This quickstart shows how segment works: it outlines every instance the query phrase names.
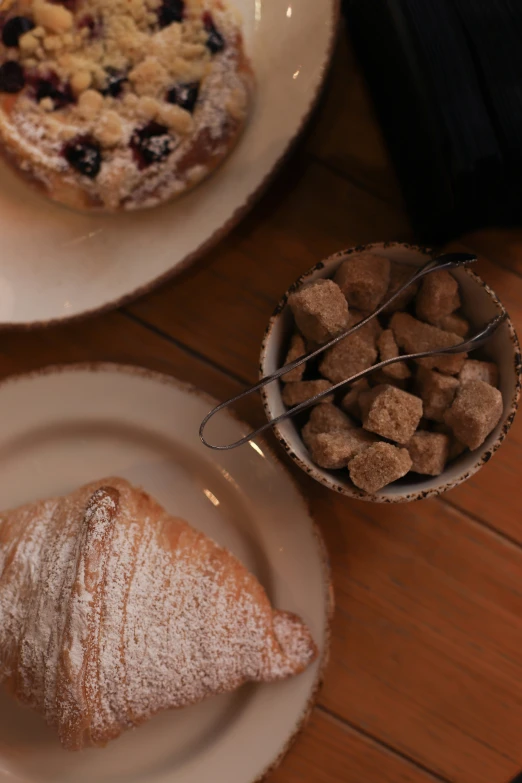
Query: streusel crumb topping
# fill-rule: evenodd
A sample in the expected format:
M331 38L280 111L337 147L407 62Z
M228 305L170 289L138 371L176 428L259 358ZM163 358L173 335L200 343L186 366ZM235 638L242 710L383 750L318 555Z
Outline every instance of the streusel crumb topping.
M85 179L100 181L106 200L108 177L117 179L121 195L111 201L121 201L136 188L138 178L131 175L130 167L142 171L173 157L190 138L207 129L206 140L218 137L227 126L244 121L248 105L250 72L240 74L244 58L237 16L219 0L17 0L3 0L0 12L0 107L23 140L37 149L31 151L47 165L52 157L54 170L64 173L70 170ZM171 184L173 189L184 189L182 182ZM81 182L95 196L91 183ZM106 171L110 163L115 172Z

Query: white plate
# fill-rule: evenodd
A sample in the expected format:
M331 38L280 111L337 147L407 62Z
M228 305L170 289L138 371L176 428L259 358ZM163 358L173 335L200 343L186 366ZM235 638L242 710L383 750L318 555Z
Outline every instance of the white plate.
M62 749L55 736L39 716L22 707L4 693L0 698L0 782L42 783L252 783L277 762L300 727L315 696L326 656L330 599L329 576L322 543L297 488L262 443L227 453L209 452L198 440L198 424L213 403L207 397L163 375L112 365L59 367L10 380L0 385L0 495L3 509L58 493L66 493L81 484L108 475L119 475L146 488L173 514L179 515L235 553L262 582L275 606L299 613L308 624L321 651L320 660L298 677L276 684L246 687L231 695L216 697L191 708L163 713L135 731L128 732L105 748L74 753ZM221 416L212 435L233 441L245 433L245 427L229 416Z
M115 216L77 213L45 200L4 167L0 167L0 325L37 325L65 319L114 306L142 293L190 261L229 230L240 217L304 125L320 87L332 52L339 0L231 0L243 13L246 44L257 78L257 95L252 117L236 150L210 179L180 199L153 210Z

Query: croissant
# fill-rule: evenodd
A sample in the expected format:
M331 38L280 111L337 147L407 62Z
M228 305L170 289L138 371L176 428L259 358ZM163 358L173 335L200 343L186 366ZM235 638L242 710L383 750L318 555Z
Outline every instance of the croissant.
M232 691L247 681L268 682L301 673L318 654L308 629L296 615L272 609L264 589L236 558L182 520L173 517L143 491L118 478L109 478L83 487L66 496L40 501L0 515L0 680L19 700L43 714L48 723L56 728L62 745L70 750L103 745L129 728L137 726L161 710L192 705L211 695Z

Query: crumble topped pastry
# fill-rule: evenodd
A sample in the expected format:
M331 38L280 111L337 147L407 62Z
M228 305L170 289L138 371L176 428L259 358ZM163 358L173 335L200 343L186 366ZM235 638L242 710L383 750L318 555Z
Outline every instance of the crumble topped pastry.
M244 52L238 16L220 0L4 0L0 5L0 144L7 160L54 199L78 208L131 209L154 206L188 189L208 175L233 147L245 122L253 83L252 71Z

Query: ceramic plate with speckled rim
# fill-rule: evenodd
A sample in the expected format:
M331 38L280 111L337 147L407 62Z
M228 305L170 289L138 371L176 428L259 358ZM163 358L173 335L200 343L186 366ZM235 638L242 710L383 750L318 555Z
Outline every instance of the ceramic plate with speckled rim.
M275 606L299 613L308 624L321 651L320 659L300 676L276 684L244 687L234 694L213 698L191 708L163 713L103 748L74 753L61 749L55 734L38 715L22 707L4 693L0 697L0 781L32 783L133 783L254 783L282 758L313 704L327 656L330 605L329 573L323 545L299 491L261 441L238 452L213 454L198 441L198 425L214 401L166 376L114 365L58 367L0 383L0 497L5 508L59 493L66 493L85 482L108 475L119 475L145 488L174 515L179 515L235 553L262 582ZM222 416L217 425L217 436L236 440L247 428L231 417Z
M185 266L227 233L250 207L304 125L314 105L332 54L340 0L229 0L243 13L246 50L253 64L258 86L250 119L237 147L214 175L186 195L159 208L118 215L73 212L40 196L6 167L0 166L0 326L34 327L78 317L119 305L145 292Z

